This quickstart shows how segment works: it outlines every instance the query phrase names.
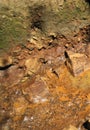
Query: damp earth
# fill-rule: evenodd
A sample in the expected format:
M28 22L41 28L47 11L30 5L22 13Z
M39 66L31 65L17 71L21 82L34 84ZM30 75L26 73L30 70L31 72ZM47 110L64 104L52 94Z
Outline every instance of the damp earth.
M90 19L88 11L84 12L76 8L71 14L66 13L68 9L68 7L64 10L61 9L61 14L55 13L51 14L50 10L43 12L46 10L45 6L35 6L29 7L29 15L25 16L8 8L2 7L2 11L0 7L0 130L90 130ZM73 15L78 17L76 18L71 16ZM54 23L54 32L52 29ZM90 5L90 2L88 1L86 2ZM73 9L70 7L71 11ZM78 10L80 12L78 15Z

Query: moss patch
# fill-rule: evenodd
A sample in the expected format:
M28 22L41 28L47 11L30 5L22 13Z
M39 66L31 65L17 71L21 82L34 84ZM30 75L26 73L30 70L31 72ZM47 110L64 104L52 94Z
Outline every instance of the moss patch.
M24 27L24 21L21 16L18 15L17 17L16 14L12 14L8 9L5 13L5 10L3 10L1 11L0 9L0 48L8 48L15 44L20 44L20 43L25 41L27 35L27 31Z

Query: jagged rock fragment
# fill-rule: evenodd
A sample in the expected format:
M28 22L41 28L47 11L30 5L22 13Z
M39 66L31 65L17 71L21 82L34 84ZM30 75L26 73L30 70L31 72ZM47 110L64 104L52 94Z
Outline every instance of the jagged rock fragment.
M34 74L39 70L41 65L37 58L29 58L31 59L27 59L25 62L26 72L26 74L30 75Z
M90 69L90 61L88 57L84 54L79 53L75 53L71 51L67 51L65 52L66 58L66 64L70 71L74 76L76 76L89 69Z
M86 53L87 57L89 57L90 59L90 44L88 44L86 48Z
M26 97L29 102L38 103L46 102L48 99L49 91L47 86L45 82L46 81L44 81L39 77L38 77L34 80L36 81L30 84L30 82L26 87L22 89L23 94L27 96Z

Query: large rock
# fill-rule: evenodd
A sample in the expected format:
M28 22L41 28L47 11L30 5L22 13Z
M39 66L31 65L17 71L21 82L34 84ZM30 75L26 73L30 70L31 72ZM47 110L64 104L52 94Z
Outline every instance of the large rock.
M66 64L70 71L74 76L76 76L89 69L90 69L90 62L89 58L86 58L88 57L84 54L79 53L75 53L71 51L67 51L66 54Z

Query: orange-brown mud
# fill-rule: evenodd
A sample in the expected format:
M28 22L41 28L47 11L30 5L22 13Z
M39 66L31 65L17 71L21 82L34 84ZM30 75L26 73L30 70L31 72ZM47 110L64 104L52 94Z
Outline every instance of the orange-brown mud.
M65 40L67 39L62 38L62 44L56 44L60 40L56 39L51 43L48 43L47 46L40 49L33 47L31 43L28 43L23 46L21 45L16 47L11 50L10 54L13 58L13 64L7 68L2 69L0 72L0 129L3 130L62 130L67 127L71 125L75 126L79 130L80 130L84 122L90 119L90 70L87 71L75 77L70 73L65 64L65 58L64 54L65 50L75 50L76 52L85 53L85 48L87 45L87 43L80 41L76 44L72 44L72 42ZM82 38L81 37L78 33L78 37ZM75 41L76 42L79 40Z

